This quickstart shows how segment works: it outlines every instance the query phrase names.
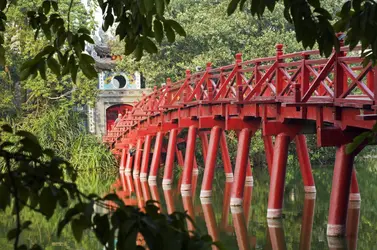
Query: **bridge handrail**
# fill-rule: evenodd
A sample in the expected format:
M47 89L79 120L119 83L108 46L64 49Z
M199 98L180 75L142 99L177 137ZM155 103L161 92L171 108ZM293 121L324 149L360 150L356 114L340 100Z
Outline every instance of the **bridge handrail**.
M362 81L367 74L375 70L370 63L366 67L360 66L362 58L354 56L347 56L348 47L341 47L338 52L334 51L329 58L319 58L311 59L310 56L320 56L319 50L313 50L284 54L282 45L276 45L276 56L242 61L242 55L238 53L234 64L213 68L209 62L204 71L192 73L186 69L186 77L173 83L168 78L164 87L156 88L148 95L144 94L140 101L135 104L133 109L122 117L121 121L114 126L105 139L111 142L147 117L159 114L165 111L197 103L229 101L242 103L256 101L262 99L274 100L278 102L292 102L298 105L302 103L315 102L319 99L325 99L336 104L338 100L343 106L346 99L357 99L358 104L376 105L376 98L374 91L374 83L368 81L367 85ZM357 89L358 95L351 94ZM354 50L361 49L358 45ZM357 76L355 70L360 71ZM345 80L350 82L340 82Z

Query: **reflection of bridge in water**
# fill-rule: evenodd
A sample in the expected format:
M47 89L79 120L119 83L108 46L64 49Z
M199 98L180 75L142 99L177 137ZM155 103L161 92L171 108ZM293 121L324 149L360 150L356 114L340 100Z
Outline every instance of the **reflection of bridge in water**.
M143 97L104 138L114 154L120 156L120 169L141 179L155 183L159 166L164 165L163 185L172 185L172 173L175 157L183 169L182 183L180 186L181 192L193 190L193 173L197 172L195 149L197 136L201 139L205 164L204 177L201 187L201 197L211 197L217 151L220 147L225 174L230 179L234 179L231 191L230 206L242 206L245 182L253 182L249 156L251 137L261 128L270 177L267 218L282 218L286 168L289 143L295 142L305 192L315 194L316 190L308 153L305 134L316 134L318 147L336 147L336 151L327 229L327 236L341 236L345 234L349 200L359 202L360 197L356 175L353 165L355 156L364 148L367 139L361 140L352 153L347 154L345 146L364 132L372 128L377 118L377 70L372 64L363 65L361 58L348 54L348 48L343 47L328 58L321 58L318 51L306 51L289 54L283 54L283 45L276 45L276 56L243 61L241 53L236 55L235 64L212 69L210 62L204 72L192 73L186 70L186 78L173 83L168 78L166 85ZM226 137L226 131L235 131L238 135L237 156L233 173ZM177 144L186 144L184 157ZM168 135L168 144L163 138ZM162 155L166 156L165 162Z
M196 194L198 175L193 175L193 187L192 192L181 192L180 189L182 175L177 187L173 188L171 185L163 186L163 197L160 197L159 188L155 183L149 183L138 178L133 179L131 175L122 175L114 185L118 196L123 199L126 205L138 206L143 211L146 201L151 200L157 201L161 212L170 214L178 210L177 206L182 206L183 210L192 218L194 222L200 218L204 220L207 231L214 241L222 241L225 239L220 236L225 234L236 239L238 249L246 250L251 249L262 249L257 244L257 237L251 233L249 220L252 206L253 186L250 182L244 186L244 201L242 206L230 206L230 197L232 185L232 181L225 182L223 198L221 201L221 216L216 217L211 197L201 198L199 204L195 204L195 198L192 194ZM348 208L347 227L347 237L343 238L335 237L328 237L328 245L329 249L346 250L353 250L357 249L358 232L360 213L360 202L351 202ZM299 242L297 249L304 250L311 249L312 239L312 234L315 211L316 193L305 193L303 208L301 212L301 226ZM284 223L282 219L268 219L267 223L266 238L264 249L281 250L287 249L286 241L284 231ZM190 221L191 220L187 220L188 230L196 230Z

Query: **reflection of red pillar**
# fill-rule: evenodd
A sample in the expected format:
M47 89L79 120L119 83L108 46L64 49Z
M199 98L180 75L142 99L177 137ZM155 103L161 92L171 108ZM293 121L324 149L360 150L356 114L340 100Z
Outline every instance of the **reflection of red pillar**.
M252 183L248 182L250 183L245 183L244 200L243 206L244 210L244 216L246 221L249 221L250 210L251 206L252 197L253 187Z
M272 248L274 250L285 250L286 248L285 238L284 233L282 222L280 219L268 219L268 226L269 232Z
M195 144L196 140L197 128L194 126L190 126L189 129L187 138L187 142L185 158L184 164L183 175L182 183L181 187L181 191L191 190L191 186L193 169L195 153Z
M212 128L210 136L210 140L208 150L208 155L205 161L205 168L203 177L201 190L200 195L201 199L203 197L211 197L212 195L212 187L216 162L217 150L220 138L221 131L221 127L216 126Z
M269 173L271 174L272 165L273 159L273 146L272 137L270 136L262 136L264 142L264 146L266 155L266 159Z
M234 206L235 205L242 205L243 193L245 182L247 167L249 147L250 147L251 134L251 130L247 128L242 129L239 135L239 140L238 144L236 161L234 177L234 182L232 187L230 204Z
M148 182L144 181L141 181L141 186L144 199L145 202L151 200L151 195L150 195Z
M195 217L194 213L192 197L190 193L191 192L187 192L183 193L182 191L182 197L183 207L186 212L187 210L187 213L193 221L195 221ZM191 231L195 230L195 228L193 224L192 224L190 220L187 220L187 226L189 231Z
M288 147L290 140L289 136L285 134L279 134L276 139L274 150L273 167L272 165L270 180L270 186L268 203L267 218L277 218L281 217L282 213L283 200L284 190L284 185L286 172L286 168L288 152Z
M228 148L226 138L226 134L224 130L221 132L220 141L220 146L223 164L224 164L224 170L226 178L226 180L233 180L233 172Z
M138 138L137 140L135 156L134 163L133 172L133 176L135 177L139 176L140 169L141 165L142 147L143 143L141 138Z
M336 149L336 155L334 171L332 183L332 187L330 199L329 216L328 218L327 235L332 236L341 236L345 234L345 227L346 223L349 194L353 166L354 156L353 154L346 154L346 145L342 145Z
M129 152L128 155L126 163L125 171L125 175L131 175L133 162L134 156L132 156Z
M162 208L160 199L159 194L158 188L157 185L153 185L153 184L149 186L150 188L152 199L153 200L159 202L155 204L158 208L159 207L161 212L162 212Z
M149 160L151 147L152 136L151 135L147 135L145 140L143 153L141 167L140 179L142 180L146 180L148 171L149 164Z
M217 225L213 208L212 203L212 199L209 197L201 199L202 206L204 218L206 225L208 233L212 238L213 241L219 241L219 237Z
M348 250L349 248L347 247L345 239L341 237L334 237L328 236L327 238L328 246L329 250Z
M164 194L164 198L166 203L167 209L168 214L171 214L175 211L175 207L174 203L173 194L171 188L171 186L168 186L163 189Z
M357 202L351 202L349 203L347 219L346 234L348 245L348 249L351 250L355 250L357 249L358 231L359 227L360 211L360 202L355 201Z
M360 201L361 199L359 189L357 178L356 170L354 167L353 169L351 181L351 185L349 199L351 201Z
M231 211L233 220L234 227L236 235L238 247L241 250L247 250L251 249L248 238L247 232L247 228L243 212L241 207L231 207Z
M205 132L201 132L200 131L199 136L201 140L202 146L203 158L205 162L207 158L208 146L209 148L207 134Z
M157 176L158 171L160 162L162 147L163 142L164 134L163 132L159 131L156 136L155 145L152 159L149 176L148 178L148 182L156 182Z
M310 192L308 193L316 192L315 184L312 172L310 160L307 148L308 149L305 135L300 134L295 137L296 149L297 154L299 162L301 173L303 179L304 187L305 192Z
M174 159L176 147L177 135L178 130L177 129L173 129L170 131L166 159L164 173L163 181L163 185L170 185L172 182L172 178L174 163Z
M176 147L176 152L178 164L181 168L182 167L184 166L184 160L182 151L177 148L179 147Z
M141 183L139 178L135 178L134 181L136 195L138 202L138 206L141 210L144 206L144 196L143 198Z
M220 227L223 230L225 230L228 224L229 211L230 207L230 193L232 185L232 182L228 182L230 181L226 182L225 181L225 186L222 210L221 222Z
M302 250L310 249L311 243L312 231L314 216L315 200L316 196L315 193L307 193L306 195L305 193L304 208L303 210L302 221L300 239L300 245L299 249Z

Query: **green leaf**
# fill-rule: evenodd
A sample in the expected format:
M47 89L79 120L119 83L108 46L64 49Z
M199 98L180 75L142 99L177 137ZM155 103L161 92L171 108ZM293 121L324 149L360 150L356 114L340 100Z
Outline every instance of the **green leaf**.
M42 247L36 244L34 244L31 248L30 250L42 250Z
M82 215L78 218L80 219L76 219L72 220L71 224L71 228L74 236L77 242L80 242L82 238L83 232L87 227L88 229L87 221L86 221L84 216Z
M80 27L82 28L78 29L79 30L76 32L81 33L85 34L90 35L90 31L86 28Z
M308 0L308 3L315 8L320 8L320 1L318 0Z
M172 27L176 32L177 33L182 36L185 37L186 37L186 33L182 26L177 22L174 20L167 20L168 24L169 22L170 27Z
M138 61L142 58L143 54L143 44L139 43L134 51L134 55L137 62Z
M158 15L162 17L164 13L165 8L165 4L164 0L155 0L156 10Z
M85 53L82 53L80 56L80 65L81 63L86 64L94 64L95 62L95 60L89 55Z
M126 38L125 51L125 55L129 55L133 52L134 52L137 46L137 42L135 40L127 39Z
M74 65L72 66L71 67L71 76L73 83L76 83L77 81L77 75L78 69L78 65Z
M59 63L58 64L57 60L52 57L50 57L49 59L48 57L47 64L48 66L55 75L60 76L61 67Z
M146 51L149 53L154 54L152 53L157 53L158 50L156 46L153 42L152 40L151 40L147 37L143 37L143 45Z
M94 44L94 40L87 34L83 34L80 36L80 40L86 41L91 44Z
M232 15L235 11L239 2L241 1L239 0L232 0L229 4L227 8L227 13L228 15Z
M175 41L175 34L173 30L168 22L164 22L164 28L168 42L172 43L173 42Z
M101 216L100 214L96 214L93 219L94 225L95 223L94 231L96 235L100 242L105 246L108 241L110 236L110 227L109 220L106 214Z
M353 142L348 144L346 148L346 153L349 154L353 153L367 138L373 134L369 131L368 131L361 133L361 134L354 138Z
M1 127L4 132L13 133L13 131L12 127L8 124L5 124L1 126Z
M161 43L163 38L163 26L161 22L159 20L155 19L154 22L154 32L155 38L158 43Z
M40 195L40 206L39 204L40 209L47 219L50 219L54 213L56 206L56 198L52 192L52 189L49 187L44 187Z
M51 2L52 8L53 6L54 11L58 11L58 3L54 0L52 0Z
M7 235L7 239L10 240L11 240L17 237L17 228L15 228L11 229L10 231L8 231Z
M44 1L42 5L43 9L44 9L44 13L47 14L50 12L51 4L52 3L48 0L46 1Z
M149 12L153 9L154 5L154 0L144 0L143 3L144 1L144 6L147 12Z

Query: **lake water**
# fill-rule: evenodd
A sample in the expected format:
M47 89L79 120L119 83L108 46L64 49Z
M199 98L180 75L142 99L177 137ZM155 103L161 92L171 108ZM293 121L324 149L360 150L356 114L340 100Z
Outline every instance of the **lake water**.
M213 196L211 200L200 200L199 196L201 183L201 173L197 179L196 189L192 196L182 196L177 187L180 173L176 173L176 178L174 184L170 190L163 190L161 186L149 186L147 182L131 180L135 191L127 203L142 207L145 200L152 199L160 201L161 212L168 213L175 211L187 211L194 219L200 232L209 234L224 244L227 249L370 249L377 249L377 197L376 166L364 164L357 166L359 185L362 199L361 203L349 205L347 237L332 239L326 237L326 229L332 178L332 167L314 167L313 171L317 190L317 195L305 195L298 166L289 166L287 174L284 201L284 216L282 220L267 221L266 217L269 186L269 176L265 169L254 168L254 186L245 187L244 198L244 207L230 210L229 203L230 183L226 183L222 168L216 171L213 189ZM56 233L57 224L63 213L55 215L48 223L45 219L26 212L24 219L33 218L32 230L23 235L22 241L28 244L39 243L48 250L73 249L103 249L91 233L87 232L81 243L76 243L69 228L64 231L62 238L57 238ZM120 183L115 177L99 177L92 179L79 180L79 185L88 192L95 191L100 194L104 194L109 191L113 182ZM0 249L12 249L12 243L7 241L6 237L7 231L13 228L15 224L14 218L8 214L0 213Z

